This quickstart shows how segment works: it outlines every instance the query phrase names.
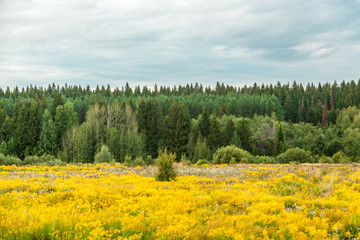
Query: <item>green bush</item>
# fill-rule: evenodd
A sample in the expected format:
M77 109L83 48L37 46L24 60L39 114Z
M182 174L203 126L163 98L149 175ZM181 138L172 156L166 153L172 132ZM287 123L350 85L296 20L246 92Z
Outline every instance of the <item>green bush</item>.
M144 159L145 164L148 165L154 164L154 160L152 156L151 155L147 155Z
M103 145L101 148L101 151L95 155L95 159L94 164L101 163L108 163L112 162L112 156L107 146Z
M207 160L205 159L201 159L199 160L194 164L197 165L209 164L211 163Z
M25 157L22 163L24 165L41 165L39 164L51 166L60 165L64 165L65 163L60 160L56 158L52 155L45 154L40 157L36 156L29 156Z
M22 165L38 165L42 163L42 162L41 158L35 155L36 156L27 156L24 158L22 163L24 164Z
M128 156L125 156L124 160L124 164L128 166L132 165L133 164L132 157L127 155Z
M0 154L0 165L18 165L18 166L22 164L22 161L18 158L14 156L6 156L1 153Z
M180 162L186 164L187 165L191 165L192 163L186 156L184 153L181 157Z
M213 158L213 163L218 164L225 164L234 163L247 162L252 156L250 153L233 145L228 146L220 148L214 153Z
M156 160L158 167L158 173L156 176L156 180L159 181L166 181L175 180L176 176L177 175L175 170L173 164L176 158L176 155L173 153L168 153L166 149L164 151L160 151L157 161Z
M313 162L313 159L310 152L304 150L297 147L298 148L291 148L287 150L283 153L277 156L276 158L277 162L282 163L298 162L299 163L308 163Z
M334 163L333 159L329 157L325 156L323 156L319 158L318 162L321 163Z
M278 163L274 157L270 156L255 156L249 159L249 163L262 164L273 164Z
M343 164L347 163L351 163L350 159L345 155L343 151L338 151L340 152L335 153L332 157L334 163L339 163Z
M139 166L140 165L141 166L146 164L143 159L142 157L138 157L134 160L133 165L135 165Z

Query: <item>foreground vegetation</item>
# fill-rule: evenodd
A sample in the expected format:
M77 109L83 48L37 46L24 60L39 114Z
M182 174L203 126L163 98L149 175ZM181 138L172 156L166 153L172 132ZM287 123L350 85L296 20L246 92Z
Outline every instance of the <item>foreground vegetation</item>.
M359 207L360 195L360 165L299 164L269 165L252 165L248 164L187 166L178 164L176 168L178 176L175 181L165 182L154 181L158 169L152 166L144 167L127 167L119 163L109 164L93 164L55 166L0 166L0 238L5 239L258 239L353 239L359 237L360 223L360 211Z

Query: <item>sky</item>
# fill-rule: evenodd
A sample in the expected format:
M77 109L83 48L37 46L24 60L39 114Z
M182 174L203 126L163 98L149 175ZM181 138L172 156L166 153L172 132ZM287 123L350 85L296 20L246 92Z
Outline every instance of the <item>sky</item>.
M127 81L132 86L138 85L152 87L156 84L168 86L183 85L197 82L207 86L215 86L216 82L238 86L260 84L296 82L304 84L360 80L360 0L315 0L311 1L295 0L205 0L34 0L0 0L0 88L31 85L46 86L50 83L87 86L93 87L110 84L112 88L124 86Z

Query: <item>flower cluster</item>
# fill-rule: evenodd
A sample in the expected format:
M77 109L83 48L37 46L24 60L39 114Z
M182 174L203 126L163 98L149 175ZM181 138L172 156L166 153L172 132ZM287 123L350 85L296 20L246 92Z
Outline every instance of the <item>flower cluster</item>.
M181 167L176 181L164 182L157 182L153 176L153 169L146 167L128 168L119 164L49 166L0 166L0 239L355 239L360 237L360 173L357 165L343 166L319 165L265 165L203 166ZM193 172L198 176L180 174Z

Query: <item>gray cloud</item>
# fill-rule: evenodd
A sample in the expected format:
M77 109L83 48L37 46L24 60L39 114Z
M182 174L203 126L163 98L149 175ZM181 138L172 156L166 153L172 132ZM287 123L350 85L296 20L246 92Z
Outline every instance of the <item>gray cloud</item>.
M51 1L43 0L0 0L0 65L1 87L33 84L46 85L50 82L88 85L105 84L109 83L113 86L122 86L127 80L133 85L145 85L162 84L167 85L184 84L197 81L206 85L212 85L217 81L238 85L278 81L319 82L359 79L360 42L360 21L357 17L360 6L360 1L323 0L308 2L293 0L268 1L232 0L221 1L211 0L138 0L128 1L94 0Z

